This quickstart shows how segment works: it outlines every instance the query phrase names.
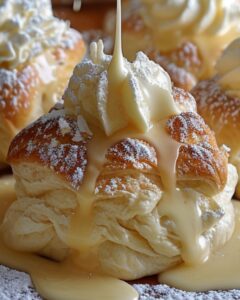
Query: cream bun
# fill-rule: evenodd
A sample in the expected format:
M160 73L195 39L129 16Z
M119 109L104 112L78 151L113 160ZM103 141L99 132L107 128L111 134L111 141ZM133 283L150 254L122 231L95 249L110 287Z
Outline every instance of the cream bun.
M4 241L9 247L21 251L34 252L58 260L63 260L70 256L83 268L96 268L106 274L128 280L158 273L184 261L192 264L204 262L212 252L224 245L231 236L234 228L234 213L231 200L237 180L236 169L228 163L228 153L217 145L214 134L197 113L194 99L189 93L177 88L173 88L168 74L158 65L147 58L143 53L138 53L133 63L126 61L116 49L113 57L103 54L103 43L92 44L90 57L76 66L64 96L64 104L55 108L21 131L14 139L9 149L8 160L12 167L16 182L17 199L7 210L2 227Z

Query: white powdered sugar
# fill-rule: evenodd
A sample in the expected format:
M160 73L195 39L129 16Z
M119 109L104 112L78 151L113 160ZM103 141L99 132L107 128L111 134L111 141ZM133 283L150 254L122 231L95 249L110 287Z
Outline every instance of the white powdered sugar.
M134 288L139 292L140 296L139 300L235 300L240 299L240 290L220 291L211 291L202 293L198 292L187 292L172 288L166 285L159 284L155 285L143 284L133 284ZM10 269L4 266L0 266L0 300L43 300L35 290L32 283L30 278L27 274Z
M138 140L139 139L126 138L109 149L107 155L107 159L111 161L110 164L110 169L120 168L121 169L129 168L131 165L135 169L142 170L147 169L151 169L153 165L157 166L157 155L155 149L151 145L144 141ZM104 167L108 168L108 164ZM120 159L120 164L119 162Z
M199 292L187 292L173 288L169 287L170 286L160 284L156 285L140 284L135 284L134 286L137 290L141 296L140 295L140 300L235 300L240 299L240 290L219 291Z
M13 87L13 86L15 83L17 79L17 71L15 70L11 71L3 69L2 69L0 73L0 89L4 89L2 88L6 86L9 87Z
M58 121L60 130L63 136L66 134L64 133L68 133L71 132L71 128L69 124L64 118L60 118Z
M0 268L0 299L3 300L38 300L42 299L38 294L33 287L30 277L27 274L13 270L1 265Z
M217 125L215 129L218 132L228 124L232 124L233 128L234 127L238 126L240 118L240 97L231 95L222 89L218 82L218 77L213 78L215 79L202 81L193 89L192 93L195 98L197 102L199 111L203 115L207 114L211 116L212 124L216 123Z
M11 93L12 88L13 88L17 81L17 74L16 70L12 71L1 69L0 72L0 91L1 89L0 98L0 110L6 108L6 100L4 99L8 98ZM15 108L17 98L13 96L11 99L12 104Z
M13 142L9 152L11 156L18 152L22 152L25 157L28 161L33 159L47 166L58 174L62 175L74 188L78 188L82 181L87 164L86 153L86 144L92 135L86 123L81 116L65 116L65 110L61 109L57 110L53 110L25 128L25 130L19 133L17 141ZM30 135L32 139L28 139L26 144L25 135Z
M21 109L25 111L29 108L30 104L30 90L34 88L38 83L38 79L35 72L34 68L31 66L27 66L19 72L15 70L10 70L0 69L0 112L3 113L6 117L10 118L18 114Z

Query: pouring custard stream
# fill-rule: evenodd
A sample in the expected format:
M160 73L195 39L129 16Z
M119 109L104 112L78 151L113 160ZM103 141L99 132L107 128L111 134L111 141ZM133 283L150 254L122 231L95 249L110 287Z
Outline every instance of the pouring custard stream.
M68 236L73 240L78 241L77 250L82 249L84 243L89 245L96 244L96 240L91 242L91 235L85 227L91 217L91 208L94 197L94 187L101 170L107 150L118 141L128 137L143 139L154 145L161 160L161 165L158 166L164 186L167 191L165 198L160 206L163 212L177 220L178 228L185 250L184 260L194 263L202 262L207 259L210 251L207 243L201 235L202 228L200 223L193 227L189 227L189 219L199 220L199 210L196 205L192 205L191 201L186 206L186 210L190 214L184 213L183 209L176 209L176 204L182 205L183 201L178 198L193 197L191 193L186 193L182 195L181 191L176 191L175 165L177 160L180 144L167 135L164 128L164 119L171 115L182 112L173 100L171 82L166 72L155 66L152 62L148 62L149 68L144 75L151 79L147 82L137 75L133 65L126 61L122 55L120 15L116 27L116 39L112 60L104 54L102 42L91 44L91 58L94 63L103 66L103 70L101 70L99 84L94 88L99 89L96 93L97 97L96 101L98 110L94 120L95 124L105 131L105 136L95 128L94 137L89 144L88 153L90 163L82 186L79 191L79 207L80 215L76 214L73 225ZM68 104L74 103L74 109L76 109L70 88L65 95L65 108L68 109ZM86 238L84 242L79 237L79 228L85 228L85 234L81 232ZM79 98L79 111L84 112L84 107ZM88 207L88 212L85 216L83 207ZM150 68L157 69L151 73ZM135 64L144 63L139 60ZM75 247L72 242L69 246ZM171 199L176 199L173 204ZM87 113L84 117L88 119ZM107 69L104 64L108 64ZM89 118L89 123L93 120Z
M214 160L217 155L221 160L217 166L214 161L212 168L221 169L227 159L225 153L218 149L211 131L194 111L194 105L184 105L181 97L191 99L191 95L173 88L168 74L159 66L152 62L142 53L138 53L135 61L131 63L124 59L121 51L120 0L118 5L115 48L113 57L104 55L102 41L91 45L91 58L76 66L64 98L64 107L55 109L25 129L13 142L8 154L17 180L17 199L6 212L2 226L2 237L9 249L1 242L0 262L31 274L35 286L41 295L47 299L106 299L106 295L112 299L137 300L137 293L131 286L120 280L113 278L132 279L158 273L183 261L190 265L197 265L207 260L213 248L218 248L230 238L234 227L232 206L230 200L236 181L236 170L230 165L226 184L221 183L226 179L217 177L219 187L219 194L212 192L217 187L206 184L206 196L201 190L202 186L196 188L188 182L177 183L177 177L188 172L187 166L179 171L179 157L191 155L192 164L200 152ZM53 181L52 177L42 187L46 190L37 192L49 170L56 173ZM38 253L64 262L51 262L25 251ZM172 131L178 123L184 131L180 131L180 137L173 138ZM200 146L188 144L188 131L192 132L190 137L192 142L206 138ZM26 161L20 167L16 163L19 156L22 161L21 148L26 152ZM203 170L196 165L196 171L208 174L209 167L204 160ZM225 238L216 238L216 231L225 233ZM33 169L29 162L34 158L37 169ZM30 231L23 226L29 222L33 225ZM211 142L215 148L214 156L209 149ZM37 170L38 181L33 182ZM80 154L81 160L73 161ZM70 149L64 158L64 150ZM41 236L42 231L45 239L42 243ZM47 241L49 233L53 238ZM42 129L35 132L36 127ZM34 246L30 243L33 238Z
M121 18L119 9L118 21L116 27L116 38L114 51L112 59L104 54L102 41L91 44L91 58L93 63L103 66L103 70L100 75L99 86L95 86L97 99L96 100L98 108L98 119L91 128L94 138L89 142L88 149L89 165L82 185L79 190L79 212L73 220L72 227L68 233L67 242L68 245L78 250L82 249L85 243L91 245L97 242L90 240L91 234L86 227L91 217L91 209L94 198L94 194L96 182L105 161L105 156L108 149L117 142L127 137L138 137L146 140L150 139L151 143L159 137L160 130L173 151L170 151L170 164L168 163L162 168L165 173L166 181L171 181L170 185L175 185L175 164L179 146L160 129L164 125L158 126L154 122L159 121L169 115L174 114L179 112L179 108L175 105L171 92L171 83L167 74L162 69L157 75L156 81L152 80L154 74L145 74L152 75L148 85L135 75L134 70L130 63L125 60L122 54L121 39ZM74 111L76 107L71 108L72 102L72 93L71 88L65 93L65 108ZM159 151L164 152L163 148L164 142L157 146ZM157 102L158 98L164 103L151 103L151 101ZM83 111L84 107L79 107L79 111ZM84 241L79 236L86 236ZM82 228L85 232L81 231L81 235L78 233ZM78 244L74 247L74 240ZM152 67L149 61L149 70ZM103 64L108 64L107 69ZM159 86L160 82L164 87ZM93 120L89 119L89 123ZM105 134L101 131L104 130Z

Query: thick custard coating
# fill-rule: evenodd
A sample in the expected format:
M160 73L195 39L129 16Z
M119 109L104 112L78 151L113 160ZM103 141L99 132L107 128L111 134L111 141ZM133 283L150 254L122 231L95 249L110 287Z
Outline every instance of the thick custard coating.
M16 182L16 199L6 211L1 227L0 262L30 272L36 288L44 298L61 300L76 299L116 299L136 300L138 296L134 288L116 278L133 279L157 273L182 264L196 267L207 261L211 255L229 240L234 229L235 219L231 199L237 179L236 169L228 163L228 154L225 148L218 148L214 134L196 112L195 100L190 94L180 89L172 87L168 74L158 65L152 62L140 52L132 64L124 60L121 50L120 1L118 1L118 23L116 31L116 44L113 57L104 55L102 43L92 45L91 58L76 66L64 98L64 104L56 106L48 113L21 131L13 141L9 150L8 159L12 166ZM40 258L38 254L60 261L56 262Z
M64 106L56 108L22 131L14 140L9 151L9 157L17 182L16 187L18 198L7 211L3 225L4 240L9 246L22 251L36 252L58 260L70 257L82 268L97 270L124 279L134 279L160 272L184 261L190 264L198 264L207 260L211 252L225 244L231 236L234 226L234 214L231 199L237 179L236 169L227 163L227 152L218 148L213 134L200 116L196 113L194 100L190 94L180 89L170 87L168 75L157 64L150 62L144 54L137 54L136 61L131 64L124 60L120 70L115 66L118 78L115 82L107 76L111 69L112 58L103 54L102 43L92 45L92 56L76 67L64 97L65 101ZM150 111L149 93L160 107L152 113L141 115L141 110ZM115 97L119 110L115 120L111 118L111 97ZM130 74L136 84L125 85ZM156 74L154 81L150 82L152 76L146 77L144 72ZM126 117L123 125L117 126L121 120L121 116ZM124 102L129 104L128 108L123 106ZM151 73L147 66L153 66ZM135 103L135 95L140 95Z

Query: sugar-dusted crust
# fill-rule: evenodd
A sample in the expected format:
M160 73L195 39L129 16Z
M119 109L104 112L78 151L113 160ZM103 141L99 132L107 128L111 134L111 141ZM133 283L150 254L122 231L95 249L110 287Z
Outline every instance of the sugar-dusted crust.
M65 115L65 111L62 109L58 110L54 110L39 119L19 133L13 141L9 150L9 163L20 163L24 161L33 162L46 166L51 169L57 174L61 175L76 189L81 185L87 164L87 142L91 136L86 132L82 132L81 127L81 121L77 118Z
M81 60L85 52L85 45L80 34L71 29L72 38L72 42L64 47L52 48L47 50L43 53L35 58L33 58L25 64L19 66L15 69L9 70L4 68L0 68L0 140L4 142L0 145L0 162L4 162L6 158L8 147L11 141L18 131L34 120L42 114L47 112L61 97L75 64Z
M167 121L167 130L174 139L183 144L180 150L177 165L177 172L179 180L194 180L205 181L209 185L213 185L214 190L216 188L220 190L225 186L227 178L227 154L219 149L216 142L215 135L205 123L204 121L197 113L187 112L179 115L173 116Z
M197 110L196 102L194 98L190 93L183 89L176 87L174 87L173 90L173 96L175 101L179 106L181 110L181 111L196 112Z
M64 177L74 188L78 189L82 182L88 162L87 157L88 141L91 137L86 131L86 126L74 116L66 115L65 110L54 110L48 114L42 117L19 133L12 143L9 150L8 161L12 166L26 162L31 162L46 166L58 174ZM204 122L203 119L194 112L193 98L187 93L177 88L174 93L177 102L181 104L184 99L190 102L186 105L193 108L191 112L184 112L179 115L171 116L166 123L166 130L173 138L182 144L177 162L177 178L179 182L189 185L197 181L202 184L202 188L207 186L209 190L216 192L222 190L225 185L227 176L227 154L219 150L213 133ZM120 141L113 145L109 148L106 157L106 162L104 167L108 169L119 170L123 169L145 171L157 173L157 165L159 159L161 165L161 158L157 157L154 147L145 141L132 138Z
M225 144L227 146L231 149L230 155L230 159L232 163L236 165L239 175L240 173L240 105L240 98L236 96L231 95L224 91L220 86L218 82L218 78L216 77L212 79L199 82L197 86L191 92L194 96L196 100L199 114L203 117L212 130L214 130L218 144L221 145ZM240 183L239 181L237 191L237 197L240 198Z
M196 84L198 77L201 72L201 65L202 61L196 45L189 41L181 44L178 48L171 51L167 52L150 51L149 56L150 58L162 66L169 74L175 86L182 88L189 91Z
M218 82L217 76L212 79L199 82L197 86L191 91L196 100L199 114L205 119L207 123L215 132L217 140L219 145L224 144L230 147L233 153L240 152L240 142L239 144L240 136L240 98L235 96L235 97L222 90Z

